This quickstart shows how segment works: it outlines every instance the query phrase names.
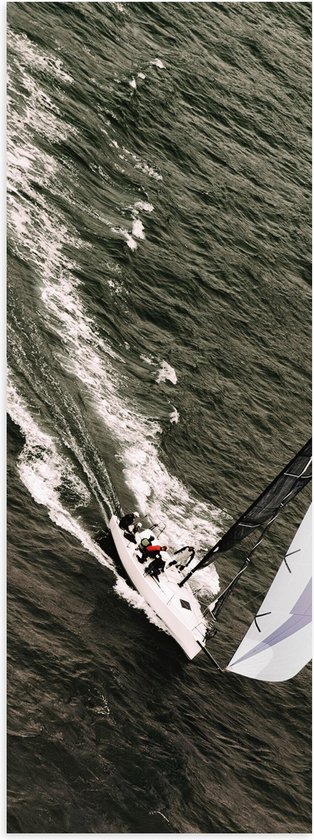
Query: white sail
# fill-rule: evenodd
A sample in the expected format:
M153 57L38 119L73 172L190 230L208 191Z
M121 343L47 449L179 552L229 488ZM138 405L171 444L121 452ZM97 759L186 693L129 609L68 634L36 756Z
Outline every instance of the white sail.
M290 679L298 673L311 659L311 566L312 560L311 541L312 511L310 506L296 534L269 590L253 622L229 664L226 670L259 680L278 682Z

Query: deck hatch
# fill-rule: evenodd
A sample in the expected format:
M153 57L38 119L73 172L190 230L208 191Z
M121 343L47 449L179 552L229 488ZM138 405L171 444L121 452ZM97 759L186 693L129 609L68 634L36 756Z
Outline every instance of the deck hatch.
M190 610L191 610L191 607L189 602L185 600L181 599L180 598L180 602L183 608Z

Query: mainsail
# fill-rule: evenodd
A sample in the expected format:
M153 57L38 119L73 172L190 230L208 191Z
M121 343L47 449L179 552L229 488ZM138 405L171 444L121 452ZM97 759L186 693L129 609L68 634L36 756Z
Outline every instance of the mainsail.
M310 439L271 483L263 491L260 495L213 547L209 549L196 566L188 574L183 580L182 585L196 570L207 566L216 554L228 551L251 533L258 527L267 528L276 517L280 510L302 490L311 478L312 446L312 439Z
M293 677L308 663L311 657L311 571L312 549L311 542L312 506L310 506L297 532L266 596L248 631L226 669L251 678L273 682L284 681Z

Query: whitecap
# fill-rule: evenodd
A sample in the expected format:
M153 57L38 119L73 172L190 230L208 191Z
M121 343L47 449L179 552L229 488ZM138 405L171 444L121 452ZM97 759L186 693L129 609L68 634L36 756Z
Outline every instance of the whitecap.
M57 78L67 83L73 83L73 79L63 68L63 63L59 58L55 58L51 53L49 54L41 50L38 45L35 46L25 33L19 34L8 29L8 45L19 57L21 62L27 66L31 66L39 70L43 70L48 74Z
M165 66L161 60L162 59L156 58L150 61L150 65L156 66L156 67L160 69L164 69L165 67Z
M111 231L114 233L120 234L125 240L129 248L133 251L137 249L138 245L136 241L126 229L121 228L117 228L111 227Z
M112 278L109 278L107 282L110 289L111 289L114 294L119 295L122 293L123 289L123 284L120 282Z
M163 361L156 380L158 384L159 383L169 380L173 385L177 384L177 375L175 370L167 361Z
M153 358L151 356L143 355L145 354L140 354L140 358L145 362L150 365L154 364L153 363Z
M163 180L161 174L157 173L154 169L144 162L137 160L136 165L135 163L135 168L140 170L145 174L146 174L154 179L158 181Z
M170 421L172 424L176 424L179 422L179 418L180 416L178 410L174 407L173 406L173 410L170 414Z
M132 251L136 250L138 246L137 243L133 237L128 233L126 233L125 238L126 238L126 242L128 246Z
M158 181L163 180L161 174L156 172L155 170L144 161L125 147L123 147L123 152L135 162L134 168L141 170L145 174L154 179Z
M134 206L131 209L135 212L144 211L149 213L153 213L154 207L151 203L139 200L139 201L135 202Z
M139 239L140 239L144 240L145 238L144 228L143 224L140 219L136 219L133 221L132 230L132 235Z

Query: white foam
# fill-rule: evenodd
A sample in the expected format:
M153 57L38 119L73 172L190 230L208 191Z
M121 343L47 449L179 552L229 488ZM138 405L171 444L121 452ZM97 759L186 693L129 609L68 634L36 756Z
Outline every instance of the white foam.
M175 546L189 543L193 539L197 548L204 549L217 538L217 527L212 523L221 513L192 498L179 480L169 474L165 466L160 462L158 452L158 437L162 429L156 421L149 421L140 415L135 406L129 406L122 394L124 390L124 380L122 376L118 380L116 371L111 367L109 348L92 329L81 305L70 305L67 297L63 299L58 285L58 304L55 308L55 293L45 294L44 299L47 307L54 312L56 330L67 342L67 354L62 360L63 366L78 377L88 388L89 395L106 428L114 435L119 445L119 456L124 472L126 483L136 496L138 508L154 523L158 522L166 525L167 542ZM215 594L218 590L218 577L211 573L207 578L211 591ZM72 291L73 300L76 300L76 292ZM65 303L67 308L63 311Z
M162 180L162 175L158 173L150 166L144 161L125 147L123 147L123 151L126 156L131 158L134 162L134 167L140 170L157 181Z
M111 717L111 710L107 699L104 695L100 693L99 697L101 702L96 705L93 704L92 711L97 714L101 715L107 718Z
M132 233L133 237L144 240L145 238L144 226L140 219L136 219L133 221L132 228Z
M164 69L165 67L165 66L161 60L162 59L156 58L150 61L150 65L156 66L156 67L160 69Z
M131 250L133 251L137 249L138 245L138 244L135 239L131 235L127 229L123 228L119 228L111 227L111 231L121 236L125 239L126 243Z
M149 212L149 213L153 212L154 208L154 206L148 202L140 201L136 201L132 209L133 209L133 212L138 213L136 212L142 211Z
M180 416L178 411L175 406L174 408L173 406L173 410L170 414L170 421L172 424L176 424L179 422L179 418Z
M21 134L25 134L26 126L53 142L59 142L67 136L67 131L60 118L60 113L58 109L30 75L25 70L20 68L20 74L22 82L28 93L24 106L23 116L13 110L13 104L9 105L8 112L8 136L11 140L13 130L15 130L17 142ZM13 74L9 68L8 73L8 84L18 97L18 91L15 90ZM71 133L75 134L75 129L71 127ZM36 148L37 158L40 151ZM23 150L23 154L27 156L27 151ZM44 153L44 156L51 157Z
M145 174L146 174L156 180L159 181L163 180L161 174L157 173L154 169L144 162L138 160L135 165L135 168L140 170Z
M131 215L133 220L132 225L132 237L126 229L122 228L111 228L112 232L119 233L125 238L128 245L132 250L135 250L137 246L136 239L145 240L145 234L143 223L139 217L139 212L142 211L151 213L154 209L153 205L148 202L138 200L134 205L126 208L131 211ZM124 157L123 155L119 155L119 157Z
M25 33L19 34L8 29L8 47L17 54L22 64L28 67L33 67L39 70L43 70L47 74L60 80L66 83L73 83L73 78L63 70L63 64L60 59L55 58L52 54L49 54L40 49L38 45L35 46Z
M145 354L140 354L140 358L146 363L150 365L154 364L153 363L153 358L151 356L143 355Z
M177 375L174 369L170 364L165 361L163 361L156 380L158 384L167 380L175 384L173 385L177 384Z
M120 266L116 263L114 263L106 261L106 263L105 264L108 269L109 270L115 274L118 274L120 277L122 274L122 270Z
M109 287L115 295L120 296L123 290L123 286L122 283L121 283L115 279L111 278L109 278L107 282Z
M144 611L149 621L157 627L165 632L169 635L169 631L165 624L162 621L149 606L143 597L137 591L132 589L122 577L119 577L114 587L115 590L119 596L124 598L132 607Z
M132 251L136 250L138 246L137 243L133 237L126 231L125 230L124 234L126 241L126 242L128 246Z

